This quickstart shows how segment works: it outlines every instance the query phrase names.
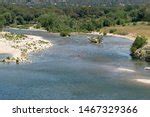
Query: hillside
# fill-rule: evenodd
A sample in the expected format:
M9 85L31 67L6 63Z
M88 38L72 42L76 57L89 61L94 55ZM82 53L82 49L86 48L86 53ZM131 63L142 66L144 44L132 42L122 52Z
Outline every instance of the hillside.
M103 5L101 4L106 5L117 5L120 4L118 5L129 4L138 4L149 3L150 1L150 0L79 0L73 1L75 0L70 0L71 3L87 5L96 5L100 4Z
M59 4L76 5L117 5L132 4L139 4L150 3L150 0L0 0L0 2L7 3L14 3L25 4L29 3L27 4L49 4L47 3L55 5Z

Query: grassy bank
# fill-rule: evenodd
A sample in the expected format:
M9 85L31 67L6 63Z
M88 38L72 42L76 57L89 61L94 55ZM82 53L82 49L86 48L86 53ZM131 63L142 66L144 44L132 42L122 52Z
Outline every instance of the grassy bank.
M120 26L106 27L102 29L101 28L101 32L105 32L110 33L121 35L127 36L131 36L136 38L138 35L144 36L148 38L150 41L150 25L148 24L140 23L135 25L131 24L126 26Z
M125 26L120 26L106 27L100 30L102 32L109 33L109 35L120 36L125 37L131 39L135 39L135 40L132 45L131 48L130 47L132 57L138 59L143 60L149 62L150 62L150 27L149 23L143 22L142 23L140 22L141 23L127 25Z

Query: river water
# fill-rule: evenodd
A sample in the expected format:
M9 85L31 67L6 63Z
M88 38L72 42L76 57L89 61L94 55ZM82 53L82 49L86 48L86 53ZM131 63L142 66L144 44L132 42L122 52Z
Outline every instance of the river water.
M29 34L40 36L51 41L54 45L54 46L44 51L37 53L32 53L29 57L32 63L22 64L17 65L15 64L8 64L0 63L0 99L120 99L150 99L150 85L136 82L135 79L150 79L150 72L145 70L143 68L150 65L149 63L134 60L133 61L129 55L129 49L132 43L130 40L116 37L104 37L104 43L101 45L96 45L88 43L87 35L74 35L68 38L63 38L55 34L51 34L47 32L39 31L24 30L10 29L6 30L16 33Z

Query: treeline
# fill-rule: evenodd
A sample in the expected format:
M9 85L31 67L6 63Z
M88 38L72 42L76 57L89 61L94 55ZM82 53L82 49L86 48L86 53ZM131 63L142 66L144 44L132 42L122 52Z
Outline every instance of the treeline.
M51 32L59 32L66 31L71 32L75 31L80 32L85 32L89 31L98 30L101 28L109 26L120 25L126 25L130 23L135 23L141 21L143 21L150 22L150 10L149 5L133 6L128 6L108 7L90 7L86 6L76 7L71 7L59 8L54 6L44 7L46 8L36 7L21 6L15 5L7 5L1 4L0 7L0 28L4 27L5 26L26 25L35 25L36 28L39 28L43 27L47 30Z

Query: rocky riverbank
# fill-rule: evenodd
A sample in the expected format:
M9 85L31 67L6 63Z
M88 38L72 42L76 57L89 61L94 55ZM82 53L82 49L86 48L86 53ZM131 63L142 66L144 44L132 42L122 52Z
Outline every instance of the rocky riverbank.
M136 57L137 58L141 59L142 60L146 60L144 61L150 62L150 43L147 44L143 46L143 47L136 50L134 54Z

